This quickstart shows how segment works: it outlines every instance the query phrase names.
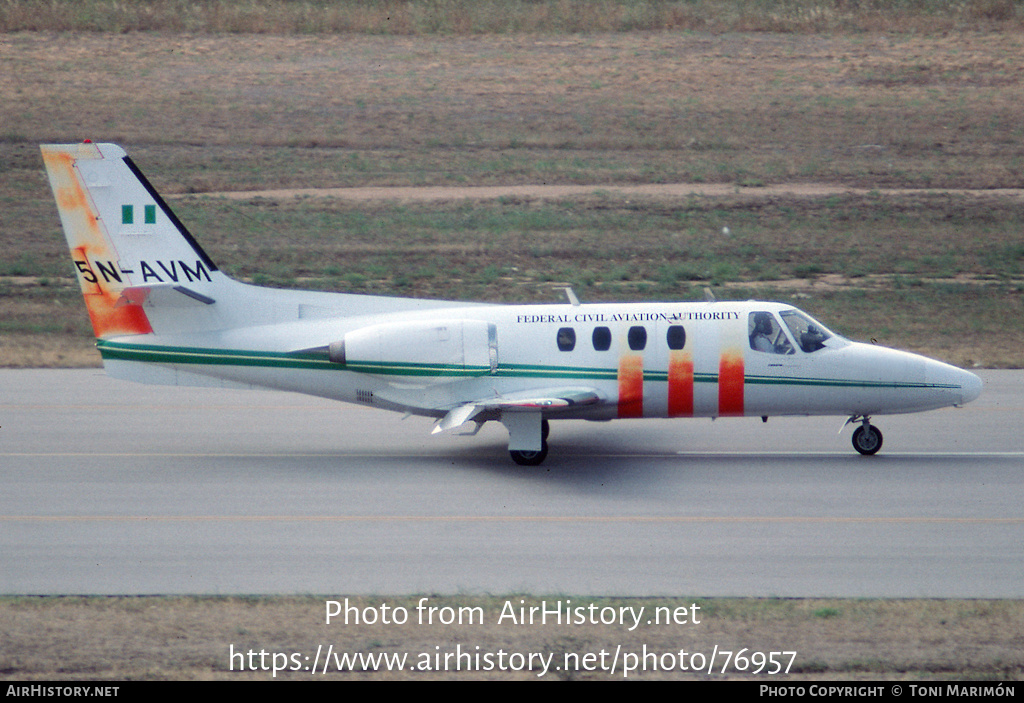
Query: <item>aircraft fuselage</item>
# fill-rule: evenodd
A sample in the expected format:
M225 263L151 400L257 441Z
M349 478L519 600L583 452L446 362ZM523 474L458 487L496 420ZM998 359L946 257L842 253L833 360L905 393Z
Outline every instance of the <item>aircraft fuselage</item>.
M789 353L762 352L751 347L748 321L752 314L795 310L778 302L706 302L564 305L485 306L286 323L192 335L116 338L99 344L106 361L136 361L246 384L310 393L339 400L440 417L450 408L477 399L552 387L589 387L597 389L605 402L551 410L561 418L704 417L802 415L872 415L920 411L967 403L981 391L976 375L926 357L832 336L822 347L807 353L786 333ZM331 362L325 345L346 341L346 359Z

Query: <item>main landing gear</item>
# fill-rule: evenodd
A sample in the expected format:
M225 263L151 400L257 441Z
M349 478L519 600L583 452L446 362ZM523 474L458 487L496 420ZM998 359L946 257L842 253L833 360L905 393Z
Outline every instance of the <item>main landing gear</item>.
M864 416L861 421L863 423L854 432L852 438L853 447L862 455L873 455L879 451L882 446L883 440L882 433L874 426L870 424L870 417ZM851 418L850 422L855 422L857 418Z
M526 466L538 466L544 461L548 453L548 443L543 441L541 450L537 451L519 450L510 450L510 455L512 459L516 464Z
M550 430L550 425L548 419L543 419L541 423L541 448L539 451L525 450L510 450L510 455L512 459L516 464L526 466L538 466L544 461L548 453L548 445L547 440Z

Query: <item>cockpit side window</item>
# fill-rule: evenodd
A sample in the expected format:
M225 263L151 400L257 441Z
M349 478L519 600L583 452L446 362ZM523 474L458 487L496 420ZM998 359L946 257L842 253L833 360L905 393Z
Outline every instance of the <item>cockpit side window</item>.
M794 338L805 353L812 353L825 347L824 342L829 339L832 335L829 331L809 317L795 309L779 313Z
M782 328L771 313L765 311L751 312L748 319L748 333L751 349L761 352L777 354L794 354L794 349Z

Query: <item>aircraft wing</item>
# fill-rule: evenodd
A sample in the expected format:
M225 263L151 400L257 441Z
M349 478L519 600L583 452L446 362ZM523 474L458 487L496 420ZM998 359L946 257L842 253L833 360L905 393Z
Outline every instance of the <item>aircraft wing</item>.
M582 387L559 387L533 390L503 395L464 403L453 408L437 423L432 432L434 434L457 427L484 414L492 414L506 412L535 412L554 413L574 407L597 404L603 401L604 397L597 389Z

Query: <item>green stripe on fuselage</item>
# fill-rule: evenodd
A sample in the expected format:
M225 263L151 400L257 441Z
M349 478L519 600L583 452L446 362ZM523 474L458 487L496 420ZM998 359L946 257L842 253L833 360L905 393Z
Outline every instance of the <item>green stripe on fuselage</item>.
M96 344L104 359L132 361L158 364L209 365L339 371L347 371L379 375L411 376L472 377L490 375L490 367L398 362L353 362L341 364L331 362L325 352L280 352L133 344L100 339ZM493 376L499 378L548 378L613 381L618 378L618 368L523 364L500 364ZM815 378L755 376L747 375L744 380L745 384L832 387L923 389L958 388L953 384L939 384L919 382L900 382ZM669 379L666 371L644 370L644 382L665 383ZM714 373L695 373L694 383L718 383L718 375Z

